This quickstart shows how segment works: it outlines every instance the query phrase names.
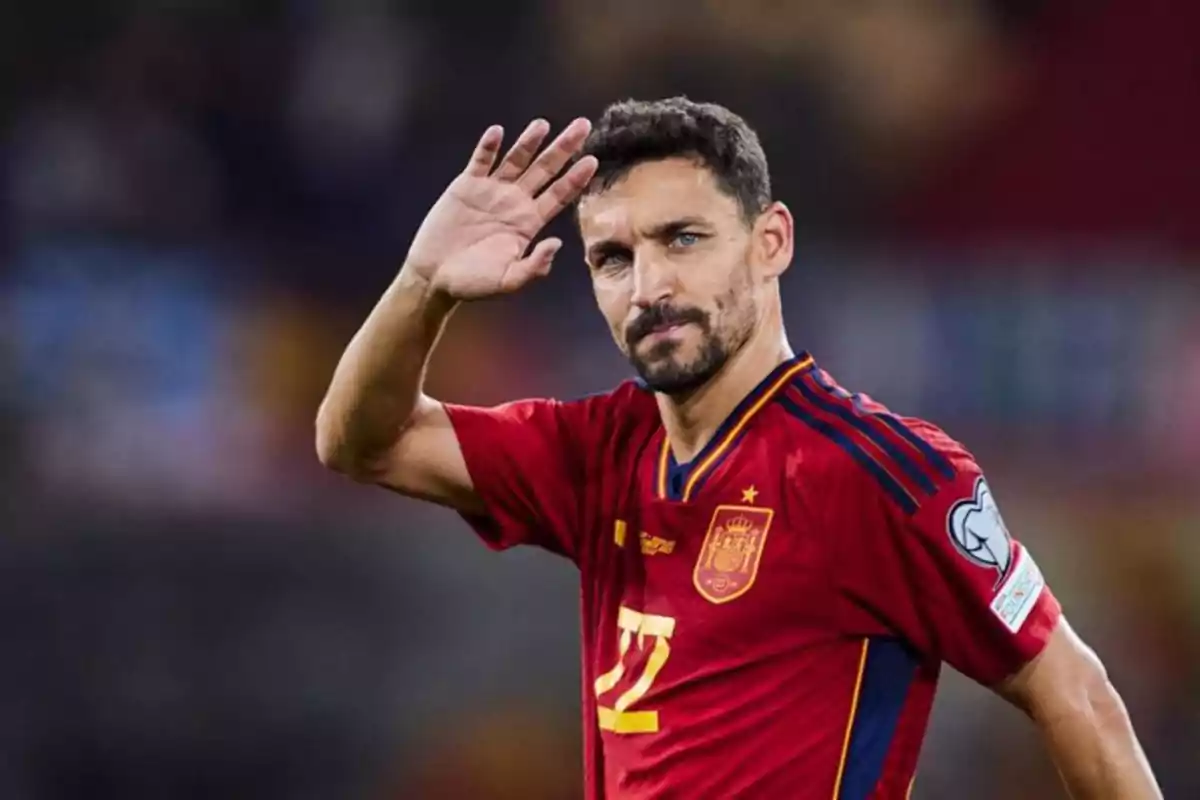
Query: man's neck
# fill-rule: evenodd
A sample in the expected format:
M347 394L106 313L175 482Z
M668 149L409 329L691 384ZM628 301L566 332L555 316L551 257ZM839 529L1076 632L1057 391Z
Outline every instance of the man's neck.
M656 395L662 420L676 463L688 463L701 451L740 402L780 364L795 355L783 336L768 341L750 342L728 361L721 371L707 383L680 401L662 394Z

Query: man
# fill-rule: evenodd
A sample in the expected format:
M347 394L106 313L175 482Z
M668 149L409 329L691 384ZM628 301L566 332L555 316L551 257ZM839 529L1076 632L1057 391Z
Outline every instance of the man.
M806 354L795 355L783 330L779 282L793 255L793 218L771 194L766 160L754 131L724 108L677 99L612 105L595 128L577 119L542 150L549 124L533 121L502 159L500 128L486 130L468 164L429 212L397 277L347 349L317 418L317 447L322 462L355 478L457 509L492 548L535 544L570 558L581 570L587 796L591 798L905 798L910 791L942 661L1003 694L1036 721L1071 792L1078 798L1155 798L1159 792L1123 706L1096 657L1070 629L1029 552L1009 537L983 474L965 449L926 422L896 416L870 398L844 391ZM513 291L548 271L560 240L533 241L544 225L574 201L598 305L616 341L641 376L608 394L566 403L538 398L487 409L441 404L421 393L425 364L455 304Z

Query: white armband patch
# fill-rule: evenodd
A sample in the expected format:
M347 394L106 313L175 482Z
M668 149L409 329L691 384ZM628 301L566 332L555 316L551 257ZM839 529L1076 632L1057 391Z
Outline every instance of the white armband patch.
M1045 579L1028 551L1019 545L1016 549L1018 562L992 602L990 608L1012 633L1018 633L1035 606L1037 601L1045 587Z

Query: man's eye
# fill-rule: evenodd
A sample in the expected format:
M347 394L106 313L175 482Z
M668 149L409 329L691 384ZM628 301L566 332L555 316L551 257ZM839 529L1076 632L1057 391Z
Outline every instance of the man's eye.
M684 247L690 247L699 243L703 237L697 233L684 231L677 234L674 238L672 243Z
M617 267L628 261L626 254L615 252L604 254L598 257L595 262L596 268L600 269Z

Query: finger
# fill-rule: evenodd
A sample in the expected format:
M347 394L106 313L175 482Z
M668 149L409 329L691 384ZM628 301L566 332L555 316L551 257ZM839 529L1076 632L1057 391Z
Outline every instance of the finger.
M538 157L516 182L532 194L536 194L559 173L572 157L578 153L591 130L591 123L587 119L579 118L570 123Z
M549 123L543 119L534 119L525 129L501 162L493 177L514 182L527 168L534 158L550 128Z
M538 277L543 277L550 272L554 256L562 246L562 240L555 237L550 237L537 243L528 255L510 265L501 283L502 290L508 292L515 291Z
M495 162L503 137L503 127L494 124L485 130L475 148L465 170L466 174L478 177L484 177L489 174Z
M594 156L585 156L578 161L563 175L551 184L537 199L537 210L544 223L548 222L570 204L576 200L596 174L598 162Z

